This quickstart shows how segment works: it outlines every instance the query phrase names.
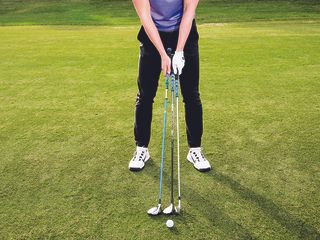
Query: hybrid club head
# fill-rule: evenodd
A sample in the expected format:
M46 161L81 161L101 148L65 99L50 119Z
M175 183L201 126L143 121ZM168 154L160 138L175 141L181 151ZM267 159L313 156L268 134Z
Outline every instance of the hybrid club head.
M174 214L176 212L175 208L173 204L170 204L168 207L163 210L163 213L168 215L169 214Z
M147 211L148 215L153 216L154 216L158 215L162 213L161 204L157 204L159 205L157 207L153 207L151 208Z

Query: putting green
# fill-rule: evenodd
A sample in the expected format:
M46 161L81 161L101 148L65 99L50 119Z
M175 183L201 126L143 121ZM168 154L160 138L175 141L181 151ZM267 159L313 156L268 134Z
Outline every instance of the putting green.
M0 32L0 237L6 239L138 239L213 239L319 239L320 225L319 162L320 150L320 77L320 21L282 21L276 22L212 24L200 25L201 84L200 89L204 111L204 125L203 148L214 169L209 173L201 174L185 161L187 149L182 101L181 105L182 206L184 211L181 216L174 216L175 228L171 231L165 227L166 216L153 218L147 217L146 210L157 202L164 84L162 77L155 102L150 149L152 159L141 173L129 173L127 166L134 150L133 126L138 58L137 25L126 27L86 26L1 26ZM169 161L165 164L164 187L164 205L169 202Z

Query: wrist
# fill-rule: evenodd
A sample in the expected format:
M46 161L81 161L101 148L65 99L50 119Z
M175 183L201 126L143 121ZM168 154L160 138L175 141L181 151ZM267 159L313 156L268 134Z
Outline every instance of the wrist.
M160 50L159 53L161 57L161 58L167 56L167 54L165 50L163 49L164 50Z
M177 46L176 51L177 52L183 52L183 47L181 47Z

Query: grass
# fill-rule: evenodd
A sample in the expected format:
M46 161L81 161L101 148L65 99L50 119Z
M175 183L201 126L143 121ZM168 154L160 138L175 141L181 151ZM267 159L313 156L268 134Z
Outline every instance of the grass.
M139 22L135 12L131 1L127 0L109 0L105 1L99 0L78 0L74 1L70 0L26 0L28 1L16 0L12 1L6 0L0 0L0 24L3 25L54 25L114 25L135 25ZM227 22L275 20L296 20L319 19L320 5L319 0L282 0L278 1L270 0L264 1L230 0L202 0L199 4L197 15L199 23L212 22Z
M264 21L242 11L236 22L214 24L215 19L233 20L217 8L228 9L229 4L238 4L241 10L250 5L254 7L254 2L216 2L212 7L218 14L206 15L204 7L198 12L200 36L201 74L200 90L204 109L204 125L203 148L214 169L206 175L195 171L185 160L187 147L184 121L181 116L182 195L183 215L172 217L177 226L170 232L165 226L166 217L149 218L145 211L156 204L158 185L164 82L161 77L158 94L155 100L150 150L152 158L142 173L128 173L127 166L134 150L133 127L138 54L137 25L124 16L118 26L91 26L84 12L77 17L69 12L71 4L79 4L79 9L85 9L87 5L79 1L65 2L65 11L61 16L54 6L57 2L14 1L2 3L1 23L0 36L0 239L151 239L213 239L320 239L319 172L320 140L320 60L320 21L309 12L303 21L306 9L317 9L315 0L303 4L296 1L273 3L284 6L301 6L295 15L289 7L282 20L273 11L264 16L274 21ZM164 205L169 201L169 162L165 164L164 187ZM21 11L33 4L43 4L43 13ZM103 16L93 24L100 24L109 17ZM53 17L43 18L51 8ZM255 9L268 2L256 2ZM107 25L113 25L117 19L110 19ZM36 26L11 26L27 24L41 24ZM96 2L100 6L111 6L109 2L103 4ZM117 6L113 13L124 11ZM234 9L229 9L230 15L234 17Z

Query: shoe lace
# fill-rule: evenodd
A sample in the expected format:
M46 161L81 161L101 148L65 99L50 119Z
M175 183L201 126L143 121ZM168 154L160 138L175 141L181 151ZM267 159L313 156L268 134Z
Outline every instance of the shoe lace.
M193 151L192 153L194 157L199 162L207 161L205 157L204 156L204 155L201 150L197 151Z
M145 151L139 151L139 154L137 150L135 153L134 161L142 161L143 157L145 153ZM138 156L139 155L139 158Z

